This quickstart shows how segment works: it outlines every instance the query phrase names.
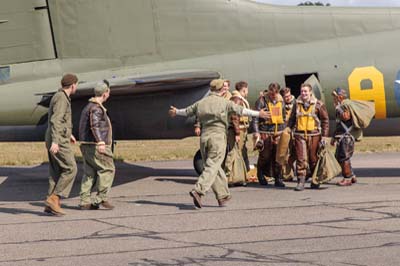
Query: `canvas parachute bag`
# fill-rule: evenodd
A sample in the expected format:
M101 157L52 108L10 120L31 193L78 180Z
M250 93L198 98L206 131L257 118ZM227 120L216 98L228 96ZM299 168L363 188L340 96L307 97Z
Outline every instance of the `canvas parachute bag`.
M280 165L284 165L287 164L289 155L289 145L291 138L291 129L287 127L287 128L284 129L280 137L277 148L276 156L276 160Z
M350 111L351 115L353 119L353 126L357 129L364 129L368 127L371 121L375 115L375 103L373 102L357 100L352 100L346 99L342 102L342 106Z
M231 184L243 183L246 182L247 168L238 145L236 142L235 145L231 152L232 152L232 160L230 163L232 164L230 176L228 178L228 183Z
M319 184L326 183L341 173L341 167L334 155L326 146L321 144L318 151L318 158L317 164L314 171L312 175L312 182L315 184Z
M293 171L292 166L288 165L288 161L290 154L290 142L292 138L291 129L287 126L283 131L280 137L277 148L276 157L275 159L281 166L282 164L283 176L284 181L293 177Z

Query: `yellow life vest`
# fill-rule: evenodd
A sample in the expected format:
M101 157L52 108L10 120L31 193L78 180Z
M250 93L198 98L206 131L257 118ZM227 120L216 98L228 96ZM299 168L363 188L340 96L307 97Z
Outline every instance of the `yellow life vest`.
M278 101L274 106L272 102L268 102L268 110L269 110L271 114L270 123L273 124L282 124L284 123L282 109L282 102Z
M268 124L274 124L275 126L275 134L277 133L279 124L283 124L284 122L282 110L282 102L280 101L275 104L275 105L271 102L267 102L269 113L270 111L271 117L268 121Z
M245 124L248 125L249 123L249 117L247 116L240 116L240 122L241 124Z
M304 109L303 105L299 103L297 106L297 130L300 131L304 131L305 133L308 131L313 131L317 129L318 129L318 124L316 120L315 113L315 103L311 104L307 111Z

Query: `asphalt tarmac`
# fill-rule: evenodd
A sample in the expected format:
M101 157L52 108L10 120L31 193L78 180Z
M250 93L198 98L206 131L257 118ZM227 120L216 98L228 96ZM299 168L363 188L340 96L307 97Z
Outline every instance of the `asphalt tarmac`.
M395 153L356 155L353 163L359 182L351 187L337 187L333 183L324 185L318 190L307 189L302 192L294 192L295 183L287 183L287 189L277 189L272 186L264 187L253 184L247 187L232 187L233 199L226 208L219 208L211 191L204 200L204 209L195 210L188 194L197 179L189 161L153 162L136 164L118 163L116 179L111 194L111 199L116 208L112 210L82 211L78 209L80 172L71 197L63 202L67 215L62 217L49 216L43 212L47 183L48 164L35 167L0 167L0 265L58 265L130 265L139 266L201 265L230 266L261 265L353 265L362 266L400 265L400 153Z

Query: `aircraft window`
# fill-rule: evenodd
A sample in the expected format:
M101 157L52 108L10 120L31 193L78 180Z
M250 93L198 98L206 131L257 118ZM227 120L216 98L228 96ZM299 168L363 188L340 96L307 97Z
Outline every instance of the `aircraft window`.
M10 76L10 67L8 66L4 67L0 67L0 82L4 82L8 80L9 80Z
M373 85L371 80L369 79L365 79L361 81L361 90L364 90L373 88Z
M314 72L316 73L307 73L291 75L285 75L285 81L286 87L292 88L291 89L292 95L295 95L293 96L298 97L300 94L300 88L301 84L305 82L310 76L314 74L317 79L319 80L319 78L318 73Z

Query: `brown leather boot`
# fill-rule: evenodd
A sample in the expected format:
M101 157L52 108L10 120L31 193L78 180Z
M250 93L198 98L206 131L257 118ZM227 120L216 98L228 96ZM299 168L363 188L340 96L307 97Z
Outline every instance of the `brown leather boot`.
M58 214L66 215L65 214L67 213L60 207L60 203L59 196L53 194L49 196L45 202L46 206L47 206L54 212Z
M343 178L342 180L336 183L338 186L351 186L352 184L352 180L348 178Z
M198 208L202 208L201 197L201 195L194 190L193 190L189 192L190 196L194 199L193 200L194 205Z
M111 210L115 208L115 206L114 206L108 201L102 201L100 204L100 206L104 207L103 208Z
M225 207L227 202L233 197L230 195L226 196L226 197L221 199L217 199L219 206L220 207Z
M355 184L356 182L357 184L357 179L355 175L352 177L351 178L351 183Z

